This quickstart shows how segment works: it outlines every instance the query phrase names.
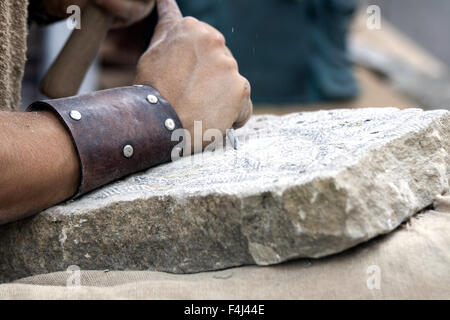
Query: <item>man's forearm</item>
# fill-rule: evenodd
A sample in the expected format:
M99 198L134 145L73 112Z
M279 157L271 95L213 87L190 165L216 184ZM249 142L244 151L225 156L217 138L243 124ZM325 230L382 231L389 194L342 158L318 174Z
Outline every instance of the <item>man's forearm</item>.
M80 171L78 158L73 144L67 131L59 120L51 112L32 112L28 113L10 112L0 112L0 139L1 143L0 154L0 224L9 222L29 216L66 199L75 194L79 183Z
M71 197L78 197L106 184L134 173L172 160L172 153L179 140L172 141L172 132L184 129L180 120L172 107L157 90L149 86L137 85L111 89L60 99L37 101L30 105L25 113L0 113L0 224L17 220L31 215Z

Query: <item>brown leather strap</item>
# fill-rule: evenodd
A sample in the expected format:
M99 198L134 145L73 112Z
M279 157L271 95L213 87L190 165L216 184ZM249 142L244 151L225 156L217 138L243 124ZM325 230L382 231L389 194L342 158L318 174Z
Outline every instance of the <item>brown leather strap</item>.
M182 124L173 108L159 93L156 89L148 86L132 86L99 91L89 94L60 99L40 101L34 103L28 107L26 111L36 111L46 109L50 109L58 115L69 131L77 150L81 166L81 182L76 197L124 176L149 168L156 165L171 161L171 152L178 141L171 141L172 131L182 128Z

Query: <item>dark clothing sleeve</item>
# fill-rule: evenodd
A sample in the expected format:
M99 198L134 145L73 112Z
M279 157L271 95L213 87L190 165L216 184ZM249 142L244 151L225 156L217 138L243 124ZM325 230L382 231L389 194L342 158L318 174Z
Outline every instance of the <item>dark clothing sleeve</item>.
M46 12L45 8L43 4L43 1L39 0L30 0L28 8L28 25L30 25L34 23L38 25L46 25L62 20L63 18L53 16Z
M348 99L357 95L358 89L353 75L351 62L348 56L346 43L351 21L357 6L357 0L229 0L223 1L201 0L177 0L184 16L191 15L214 26L225 35L228 45L238 62L242 75L248 78L252 86L252 98L254 102L265 103L309 103L327 100Z

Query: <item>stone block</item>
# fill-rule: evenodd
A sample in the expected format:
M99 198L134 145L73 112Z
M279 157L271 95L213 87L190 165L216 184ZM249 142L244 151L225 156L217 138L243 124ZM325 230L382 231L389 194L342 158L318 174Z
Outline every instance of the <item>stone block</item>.
M179 160L126 178L91 193L77 200L58 205L28 219L0 227L0 282L36 274L65 270L73 264L84 270L153 270L177 273L190 273L250 264L268 265L302 257L317 258L337 253L395 229L404 221L432 203L434 199L448 189L450 172L450 113L446 111L399 110L394 108L321 111L300 113L281 116L254 116L246 126L235 132L241 141L238 151L228 146L225 151L208 152Z

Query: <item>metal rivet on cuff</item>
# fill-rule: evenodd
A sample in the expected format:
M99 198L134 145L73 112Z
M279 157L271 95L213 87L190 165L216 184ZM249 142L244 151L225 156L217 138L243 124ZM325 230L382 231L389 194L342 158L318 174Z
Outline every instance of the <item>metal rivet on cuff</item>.
M82 116L80 112L76 110L74 110L70 111L70 114L69 114L72 119L77 121L81 120Z
M175 124L174 120L170 118L169 118L167 119L166 119L165 123L165 127L169 130L171 131L174 130L176 125Z
M130 145L125 145L123 149L123 154L126 158L130 158L132 157L134 152L134 148Z
M149 94L147 97L148 102L152 104L154 104L158 103L158 99L155 95Z

